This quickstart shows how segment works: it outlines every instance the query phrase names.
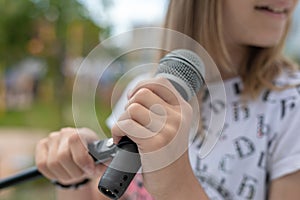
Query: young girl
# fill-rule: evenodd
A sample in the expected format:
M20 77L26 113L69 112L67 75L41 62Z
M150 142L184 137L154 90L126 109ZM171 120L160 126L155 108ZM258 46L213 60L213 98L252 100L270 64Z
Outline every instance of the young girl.
M226 96L225 107L227 111L222 136L208 156L200 158L198 153L202 142L196 139L192 144L188 144L188 137L192 119L192 110L190 105L180 97L170 82L162 78L152 78L139 84L129 92L125 110L112 128L112 134L116 144L122 136L128 136L137 144L141 155L143 174L143 182L138 176L123 198L132 199L245 199L298 199L300 195L298 187L300 183L300 122L300 75L296 70L296 66L285 57L282 52L293 12L298 0L249 0L245 1L229 0L170 0L165 27L188 35L200 43L208 52L216 63L224 81ZM105 166L99 165L95 166L85 147L87 143L97 139L96 134L87 129L78 129L66 128L51 134L37 145L36 162L39 169L46 177L67 184L79 182L88 177L93 180L76 190L58 189L58 199L106 199L97 190L98 179L92 177L100 177ZM177 160L162 168L152 171L148 168L157 158L150 155L170 143L176 135L180 135L180 142L176 144L183 148L190 147ZM200 113L203 119L203 129L210 126L205 118L206 113L214 112L214 103L203 97ZM162 115L166 121L157 131L151 124L159 123ZM158 105L164 110L163 114L152 109L152 105ZM169 157L177 147L171 147L165 153Z

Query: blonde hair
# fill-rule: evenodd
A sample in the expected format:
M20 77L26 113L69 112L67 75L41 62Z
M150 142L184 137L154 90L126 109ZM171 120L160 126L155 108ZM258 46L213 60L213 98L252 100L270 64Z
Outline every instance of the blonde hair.
M231 71L231 60L223 38L222 29L222 0L170 0L169 7L166 18L165 24L165 28L171 29L185 34L200 43L210 55L213 55L214 60L217 64L220 71ZM244 86L244 95L253 98L257 97L264 88L275 90L281 89L273 84L273 82L276 77L281 73L282 69L287 68L292 70L296 69L296 64L292 62L284 56L282 52L287 35L291 20L289 20L286 30L278 45L268 48L250 47L250 54L243 66L237 73L242 79Z

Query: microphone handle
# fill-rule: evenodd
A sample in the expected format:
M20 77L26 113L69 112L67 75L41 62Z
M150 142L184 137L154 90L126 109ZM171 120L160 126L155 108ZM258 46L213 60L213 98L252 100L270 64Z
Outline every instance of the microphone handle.
M111 199L119 199L125 192L129 185L141 166L141 161L137 146L133 141L126 136L123 136L117 146L118 149L115 156L105 171L99 182L98 187L99 191L107 197Z
M36 166L29 168L15 175L14 175L2 180L0 180L0 189L1 189L15 185L26 181L33 180L37 178L43 177L43 176L38 170Z

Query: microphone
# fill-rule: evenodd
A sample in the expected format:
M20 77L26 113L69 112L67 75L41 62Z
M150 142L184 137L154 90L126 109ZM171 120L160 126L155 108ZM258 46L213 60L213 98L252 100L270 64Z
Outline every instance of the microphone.
M183 49L178 49L169 53L160 60L157 71L155 75L157 77L163 77L168 79L183 98L184 100L189 101L201 88L204 84L205 67L204 64L197 54L189 50ZM141 166L141 162L137 146L132 140L125 136L121 138L120 142L117 145L119 150L106 170L99 182L98 187L99 191L109 198L112 199L118 199L123 195L130 183Z

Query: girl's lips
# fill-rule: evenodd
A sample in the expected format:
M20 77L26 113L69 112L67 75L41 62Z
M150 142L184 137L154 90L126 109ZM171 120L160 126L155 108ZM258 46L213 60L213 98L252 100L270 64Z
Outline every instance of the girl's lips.
M274 14L282 14L289 15L294 5L293 1L291 0L260 0L262 1L254 6L255 10L268 12Z
M255 8L256 10L267 11L277 14L286 14L288 13L288 9L283 7L279 8L281 7L264 6L255 6Z
M288 15L289 11L290 10L286 7L277 7L268 5L264 5L262 6L255 6L255 10L263 13L268 15L269 16L275 17L281 19L286 19Z

